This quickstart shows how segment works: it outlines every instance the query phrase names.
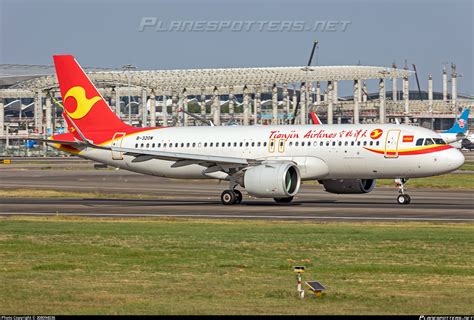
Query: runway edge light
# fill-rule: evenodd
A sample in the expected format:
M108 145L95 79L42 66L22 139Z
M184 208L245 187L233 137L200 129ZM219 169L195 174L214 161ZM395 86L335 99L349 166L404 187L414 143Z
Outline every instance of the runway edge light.
M297 272L296 280L297 278L297 291L299 298L304 298L304 290L302 287L302 278L301 274L304 273L305 267L303 266L294 266L293 269L296 274Z

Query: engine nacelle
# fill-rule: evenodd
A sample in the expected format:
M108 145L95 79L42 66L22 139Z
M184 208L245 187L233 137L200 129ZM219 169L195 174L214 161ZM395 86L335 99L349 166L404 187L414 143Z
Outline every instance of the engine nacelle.
M248 168L244 175L244 187L249 194L256 197L266 198L287 198L292 197L299 191L301 180L301 176L298 167L292 163L288 162L271 162Z
M368 193L372 191L375 187L376 183L376 179L331 179L329 180L323 180L319 182L323 184L325 191L332 193L341 194L357 194Z

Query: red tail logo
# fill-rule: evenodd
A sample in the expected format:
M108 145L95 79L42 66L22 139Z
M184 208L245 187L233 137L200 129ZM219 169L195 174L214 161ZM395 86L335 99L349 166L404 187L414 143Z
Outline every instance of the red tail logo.
M80 119L86 116L95 104L98 101L102 99L98 96L95 96L89 99L86 96L85 89L79 86L71 87L67 92L64 98L66 102L69 97L73 97L76 101L76 108L72 113L66 106L66 111L70 118L75 119ZM71 107L71 104L67 104L67 106Z

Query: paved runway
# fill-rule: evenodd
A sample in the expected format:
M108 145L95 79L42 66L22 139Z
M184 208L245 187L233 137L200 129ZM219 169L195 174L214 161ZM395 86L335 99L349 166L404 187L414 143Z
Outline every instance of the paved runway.
M210 180L193 180L189 181L152 177L119 170L97 170L72 167L68 169L46 170L24 169L11 167L0 171L0 189L52 189L66 191L95 192L114 194L109 197L98 199L21 198L0 198L0 215L24 214L29 215L77 215L127 217L154 216L184 217L237 218L332 220L393 220L474 222L474 203L472 191L408 189L413 201L410 205L402 206L396 204L395 199L397 192L395 188L381 187L371 193L362 195L337 195L326 193L318 184L304 184L292 204L276 204L270 199L254 199L245 195L242 205L224 206L220 204L220 193L227 187L227 183ZM114 199L119 194L132 195L136 199L124 200ZM138 195L144 195L149 199L138 199Z

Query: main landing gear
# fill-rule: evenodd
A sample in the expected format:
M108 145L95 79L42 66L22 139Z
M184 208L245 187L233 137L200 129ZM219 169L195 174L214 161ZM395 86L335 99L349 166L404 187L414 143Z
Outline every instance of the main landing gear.
M226 190L222 192L221 196L221 200L222 204L227 205L240 204L242 200L243 197L241 192L238 190L234 190L236 189L232 190Z
M411 201L411 197L407 194L405 194L405 190L404 185L407 181L409 179L403 178L399 179L395 179L395 181L398 186L399 190L399 194L397 197L397 203L401 205L405 205L410 203Z
M222 204L227 205L240 204L243 198L243 197L242 193L234 188L238 185L232 177L229 183L229 190L226 190L222 192L221 196L221 200Z

